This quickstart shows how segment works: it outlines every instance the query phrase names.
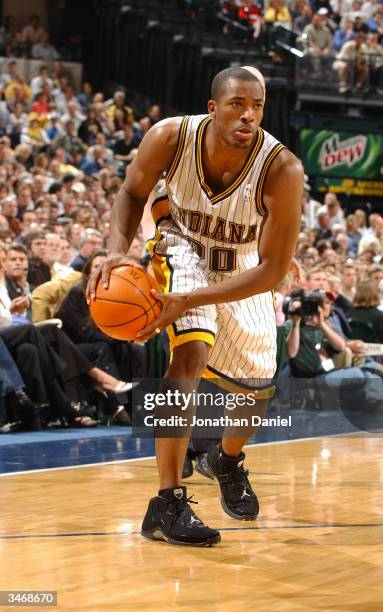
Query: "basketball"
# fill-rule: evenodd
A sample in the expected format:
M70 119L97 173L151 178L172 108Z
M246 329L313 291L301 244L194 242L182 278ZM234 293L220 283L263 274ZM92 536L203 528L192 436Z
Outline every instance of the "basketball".
M155 321L161 312L162 306L161 302L155 299L149 292L153 289L160 291L160 287L155 278L145 271L131 265L124 265L112 269L110 276L108 289L104 288L100 277L96 290L95 298L91 300L90 307L91 316L99 329L112 338L123 340L133 340L139 331Z

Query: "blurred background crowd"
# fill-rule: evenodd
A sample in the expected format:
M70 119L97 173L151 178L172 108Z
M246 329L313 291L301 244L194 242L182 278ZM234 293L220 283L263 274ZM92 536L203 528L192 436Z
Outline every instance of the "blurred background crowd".
M319 77L329 83L335 79L339 93L344 94L351 91L383 95L383 48L381 44L383 33L383 4L378 0L228 0L211 2L207 0L184 0L180 2L189 13L192 19L206 21L218 27L221 22L223 35L232 35L239 39L251 41L277 62L283 63L290 52L302 61L297 65L299 81L315 81Z
M89 274L105 257L113 200L122 184L127 170L145 133L167 113L157 104L136 107L124 88L115 88L110 95L86 80L79 89L34 14L19 32L8 14L1 32L4 56L0 77L0 429L1 433L52 426L94 427L101 423L130 425L130 379L163 375L168 358L166 338L158 338L144 346L111 340L94 327L89 317L84 291ZM278 337L278 376L325 377L349 368L350 376L364 376L369 372L383 375L377 344L383 344L383 217L377 212L370 212L366 205L352 208L333 192L313 197L310 178L306 175L302 206L302 224L296 254L305 275L302 289L288 275L276 290ZM232 19L250 24L256 36L261 36L266 23L282 21L304 33L308 51L311 57L339 52L366 39L369 45L379 40L383 4L373 0L366 3L324 0L288 2L273 0L265 7L253 2L225 2L221 10ZM143 222L130 251L130 257L150 268L144 242L152 232L149 201ZM184 2L192 20L207 9L207 2ZM19 57L44 60L31 75L24 72Z

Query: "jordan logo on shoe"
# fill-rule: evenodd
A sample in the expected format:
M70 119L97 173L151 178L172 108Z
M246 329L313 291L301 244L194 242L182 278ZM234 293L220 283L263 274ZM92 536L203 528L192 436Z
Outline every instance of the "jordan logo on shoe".
M242 499L246 496L252 497L250 495L250 494L247 493L246 489L246 487L243 491L241 498Z
M182 499L183 495L183 489L181 488L176 488L178 489L174 489L173 492L174 496L178 499Z

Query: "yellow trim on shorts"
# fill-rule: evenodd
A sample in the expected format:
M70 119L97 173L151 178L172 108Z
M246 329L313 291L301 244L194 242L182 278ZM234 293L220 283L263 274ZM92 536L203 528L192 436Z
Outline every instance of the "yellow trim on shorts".
M198 331L193 331L187 332L177 335L176 336L173 329L170 325L167 331L169 336L170 346L171 350L174 350L175 347L180 346L188 342L195 341L200 341L204 342L211 347L215 346L214 345L215 339L213 333Z
M234 393L250 394L255 395L259 399L268 399L274 396L276 390L275 385L271 385L265 388L260 389L242 386L238 384L234 381L228 380L212 372L208 368L207 367L201 377L206 380L210 380L215 384L226 391Z
M213 332L210 333L205 331L192 330L176 335L172 324L166 328L169 338L170 349L172 353L176 346L180 346L188 342L195 341L203 341L212 347L214 345L215 339ZM154 254L151 261L154 274L157 281L160 285L162 291L166 293L170 291L171 277L171 270L170 270L165 257L161 257Z

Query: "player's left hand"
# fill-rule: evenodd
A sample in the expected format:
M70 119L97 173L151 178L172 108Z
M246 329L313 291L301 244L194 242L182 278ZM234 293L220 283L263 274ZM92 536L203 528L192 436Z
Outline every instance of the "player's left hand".
M291 261L290 267L289 271L293 274L295 282L299 285L302 285L304 281L304 273L303 269L300 264L294 256Z
M170 293L163 293L152 290L151 293L153 297L161 301L164 306L160 315L153 323L149 325L136 335L135 341L142 343L153 337L179 318L186 309L186 294Z

